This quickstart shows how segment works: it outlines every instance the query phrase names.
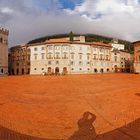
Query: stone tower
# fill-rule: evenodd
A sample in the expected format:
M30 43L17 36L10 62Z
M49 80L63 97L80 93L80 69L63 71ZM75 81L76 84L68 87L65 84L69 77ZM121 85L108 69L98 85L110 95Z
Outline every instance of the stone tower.
M3 28L0 28L0 75L3 74L1 75L8 74L8 39L9 31Z

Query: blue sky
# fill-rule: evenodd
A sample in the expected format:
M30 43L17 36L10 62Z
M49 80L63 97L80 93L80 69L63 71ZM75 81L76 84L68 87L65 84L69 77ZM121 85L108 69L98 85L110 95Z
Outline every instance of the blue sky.
M10 30L10 34L9 39L10 43L10 47L14 45L27 43L28 41L38 37L55 34L64 33L68 33L72 30L75 33L86 33L101 34L101 35L133 41L140 40L140 30L139 26L140 20L140 0L0 0L0 26L4 27Z
M83 0L60 0L60 4L61 3L63 8L65 9L69 9L73 10L75 7L75 6L79 5L83 2L85 1Z

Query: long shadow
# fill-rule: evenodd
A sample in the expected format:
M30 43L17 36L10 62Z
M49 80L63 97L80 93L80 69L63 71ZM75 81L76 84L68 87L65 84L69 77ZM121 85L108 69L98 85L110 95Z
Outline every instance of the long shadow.
M85 112L82 117L78 121L78 130L73 133L74 134L67 139L70 140L140 140L140 118L126 125L108 132L98 135L96 133L95 129L93 125L93 123L96 119L96 116L93 114L89 112ZM9 129L2 126L0 126L0 140L61 140L59 139L53 139L41 138L32 136L19 133Z
M41 138L32 136L19 133L9 129L2 126L0 126L0 140L59 140L57 139L53 139Z
M95 131L95 129L92 124L92 123L95 121L96 117L95 115L89 112L86 112L84 113L82 118L78 120L78 130L75 132L74 133L68 140L95 140L97 135Z
M85 112L83 115L83 116L78 122L78 130L74 132L74 134L67 140L140 140L140 118L126 125L121 127L105 133L98 135L96 134L95 129L92 123L95 121L96 117L95 115L89 112Z

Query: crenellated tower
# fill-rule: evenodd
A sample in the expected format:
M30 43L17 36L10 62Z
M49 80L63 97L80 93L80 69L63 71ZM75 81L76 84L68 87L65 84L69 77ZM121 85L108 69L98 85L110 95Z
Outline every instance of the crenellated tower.
M8 74L8 42L9 30L5 29L0 27L0 75L3 74Z

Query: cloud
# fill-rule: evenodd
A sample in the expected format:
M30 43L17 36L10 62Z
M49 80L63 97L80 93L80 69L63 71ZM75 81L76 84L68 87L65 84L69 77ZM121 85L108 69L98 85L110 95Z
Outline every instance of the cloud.
M7 7L3 8L0 9L1 13L4 13L9 14L13 13L13 10Z
M69 0L73 3L72 7L65 4L65 7L63 2L67 0L0 0L1 5L0 6L0 25L9 29L10 30L10 34L9 38L10 42L10 47L14 45L25 43L35 38L47 35L58 33L67 33L71 31L71 30L76 33L91 33L98 34L120 38L125 39L132 41L140 39L140 31L139 27L140 19L140 5L138 0L105 0L107 1L101 0L78 0L75 4L75 0Z

